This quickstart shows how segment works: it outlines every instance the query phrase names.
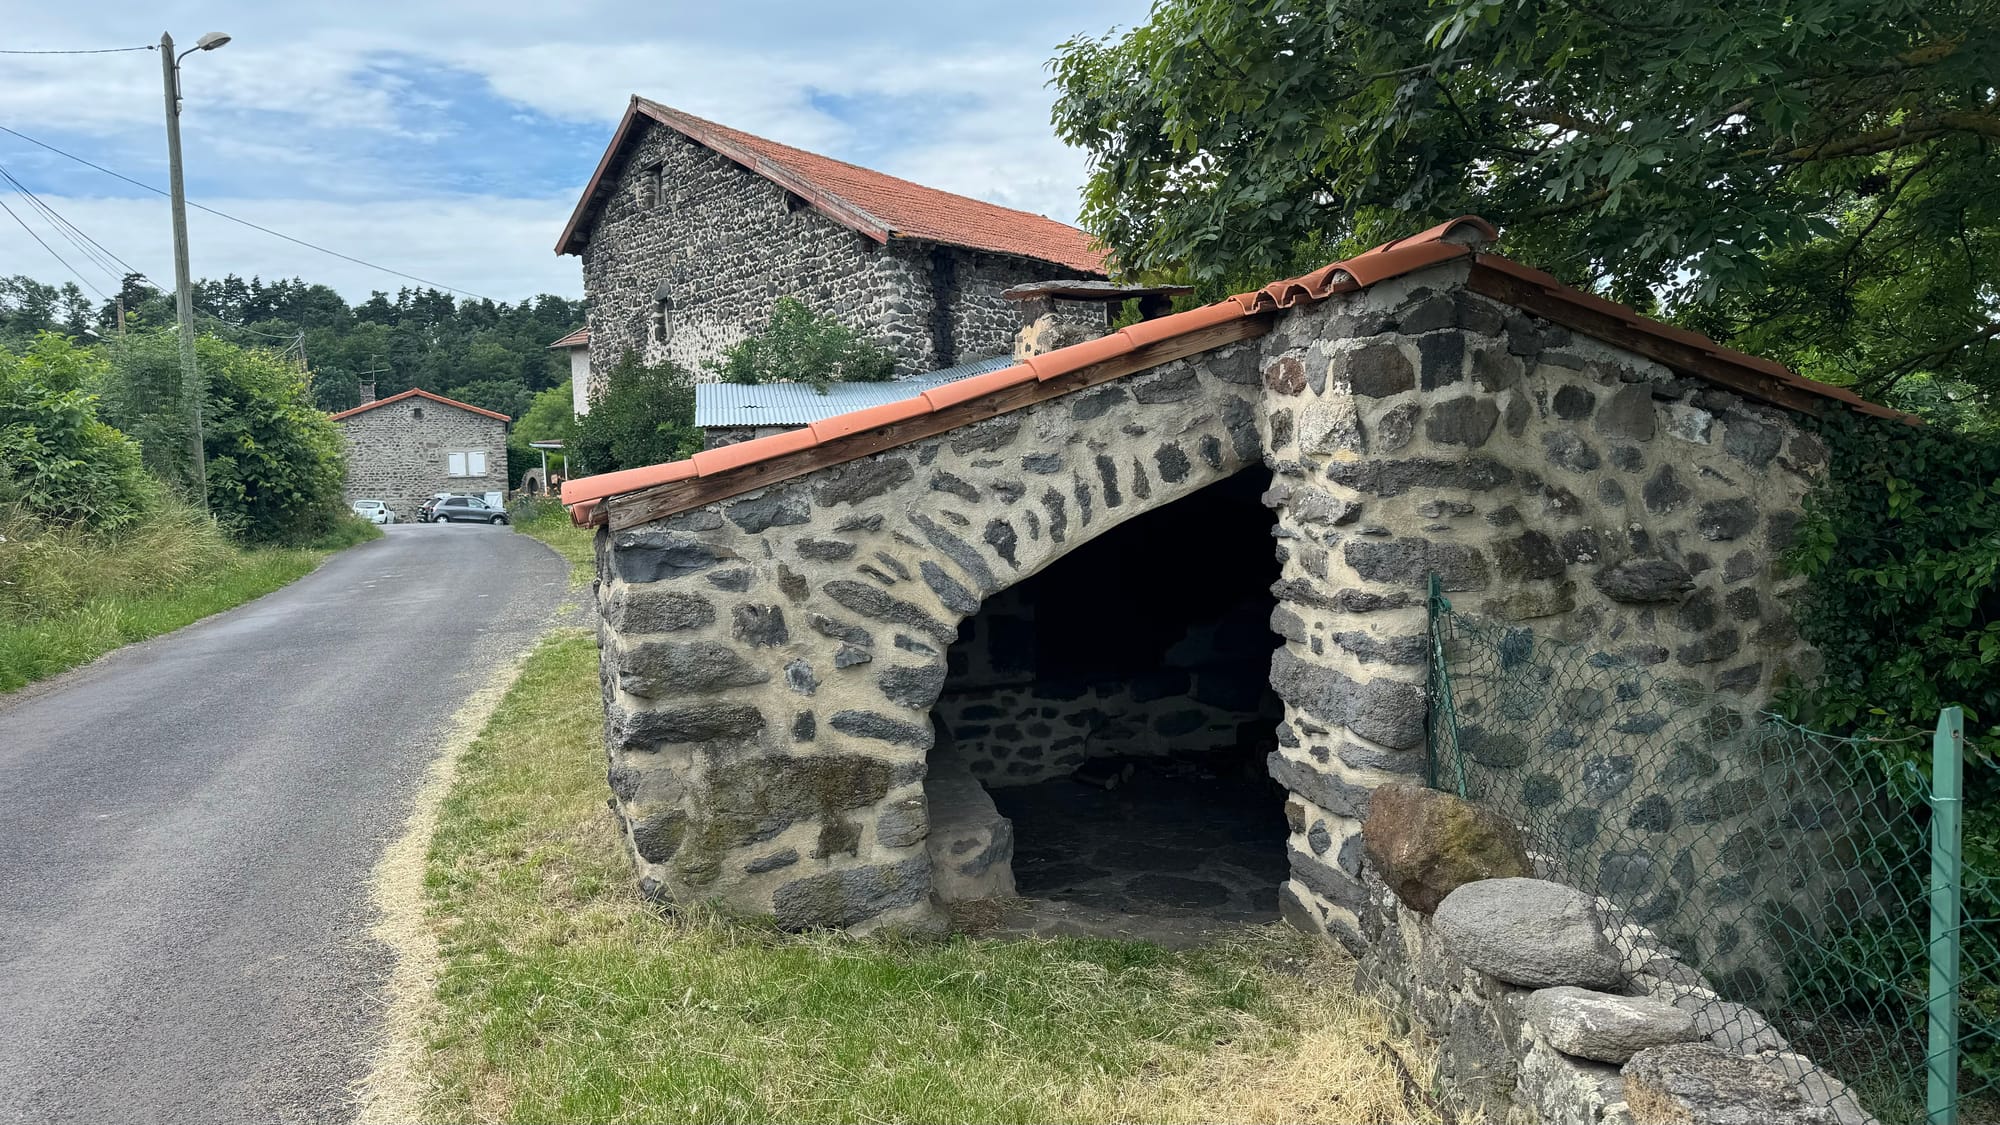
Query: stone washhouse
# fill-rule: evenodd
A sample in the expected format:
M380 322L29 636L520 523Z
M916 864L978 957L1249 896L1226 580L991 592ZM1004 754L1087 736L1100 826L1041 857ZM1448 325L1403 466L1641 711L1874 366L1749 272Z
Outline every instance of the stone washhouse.
M609 785L645 890L673 901L709 901L789 927L938 929L968 901L1044 893L1057 870L1102 852L1091 833L1181 865L1148 883L1096 884L1078 900L1116 911L1119 885L1253 917L1259 908L1353 945L1367 900L1359 825L1373 789L1424 773L1427 577L1433 573L1465 612L1512 621L1762 704L1786 676L1814 669L1785 609L1790 586L1773 571L1826 454L1801 417L1833 409L1886 410L1581 292L1490 252L1493 228L1467 217L1253 293L1150 321L894 402L675 462L566 482L563 499L595 538ZM1186 762L1205 798L1146 821L1147 786L1134 780L1099 819L1010 802L1038 786L1164 775ZM1212 836L1206 806L1234 801L1270 830L1256 839Z

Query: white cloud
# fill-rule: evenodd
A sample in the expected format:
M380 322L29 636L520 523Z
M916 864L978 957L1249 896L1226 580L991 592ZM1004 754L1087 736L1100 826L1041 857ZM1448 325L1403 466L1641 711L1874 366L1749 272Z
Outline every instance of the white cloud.
M217 209L368 261L509 302L544 292L573 297L582 295L578 259L556 256L551 248L574 202L568 198L527 199L464 197L359 203L303 199L217 200ZM197 210L189 214L191 270L196 277L219 277L226 273L270 279L296 276L330 285L354 302L376 289L392 292L417 283L298 246ZM171 228L166 200L41 197L117 256L165 287L173 283ZM18 226L0 214L0 273L23 272L46 281L68 280L59 265ZM83 255L33 219L22 196L0 194L0 201L27 220L85 278L107 293L116 291L117 279L89 265Z
M635 92L732 126L943 188L1063 219L1074 219L1085 163L1052 137L1043 65L1063 38L1145 18L1145 0L1095 0L995 10L991 3L893 0L870 4L813 2L493 4L466 1L284 5L236 0L202 5L118 3L43 5L10 16L10 45L95 48L157 38L135 29L172 25L185 46L207 29L234 35L226 49L189 58L185 70L190 167L208 181L190 194L250 219L408 272L513 300L541 290L576 293L576 262L550 250L597 153L536 170L530 198L443 195L439 184L483 190L479 175L452 176L454 156L477 142L490 165L495 134L512 128L533 145L554 119L602 129L603 141ZM0 123L49 138L144 181L164 184L159 59L151 51L112 55L0 57ZM336 285L352 298L398 281L204 217L194 219L196 274L295 274ZM167 273L164 207L155 201L79 198L78 180L2 135L0 157L19 173L31 158L38 192L60 183L71 196L50 201L99 239L157 256L141 265L156 277ZM0 215L0 255L46 278L58 268ZM826 99L862 108L861 119L844 119L825 108Z

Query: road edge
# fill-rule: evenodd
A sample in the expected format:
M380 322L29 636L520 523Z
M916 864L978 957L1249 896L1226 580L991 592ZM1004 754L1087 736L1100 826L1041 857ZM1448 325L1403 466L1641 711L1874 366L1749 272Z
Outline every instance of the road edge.
M385 988L382 1024L367 1055L368 1071L352 1090L356 1125L401 1125L422 1120L428 1084L418 1064L424 1053L422 1030L436 1006L435 987L444 961L425 909L425 877L429 847L442 805L457 779L461 762L519 676L528 658L559 623L552 623L515 654L489 684L474 693L451 718L439 752L426 771L401 834L384 850L369 879L369 901L377 913L368 935L388 948L394 963Z

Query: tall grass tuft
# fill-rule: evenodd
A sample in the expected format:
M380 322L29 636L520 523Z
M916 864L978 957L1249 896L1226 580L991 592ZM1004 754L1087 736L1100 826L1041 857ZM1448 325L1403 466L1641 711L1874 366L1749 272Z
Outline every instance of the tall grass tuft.
M113 532L92 532L42 521L18 506L0 506L0 693L81 665L121 645L164 633L257 597L310 572L329 550L379 536L379 530L352 517L337 523L325 543L303 548L246 548L235 544L211 517L166 494L143 517Z

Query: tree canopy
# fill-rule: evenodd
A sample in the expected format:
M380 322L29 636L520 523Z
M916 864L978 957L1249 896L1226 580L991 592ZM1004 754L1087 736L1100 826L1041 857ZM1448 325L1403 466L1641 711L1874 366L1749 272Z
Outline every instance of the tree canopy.
M2000 82L2000 6L1992 0L1779 0L1751 5L1705 0L1312 0L1159 0L1148 23L1122 35L1068 41L1054 63L1056 129L1093 160L1082 219L1133 273L1185 275L1211 294L1260 284L1466 212L1499 224L1510 255L1631 305L1658 312L1817 376L1880 395L1909 380L2000 390Z

